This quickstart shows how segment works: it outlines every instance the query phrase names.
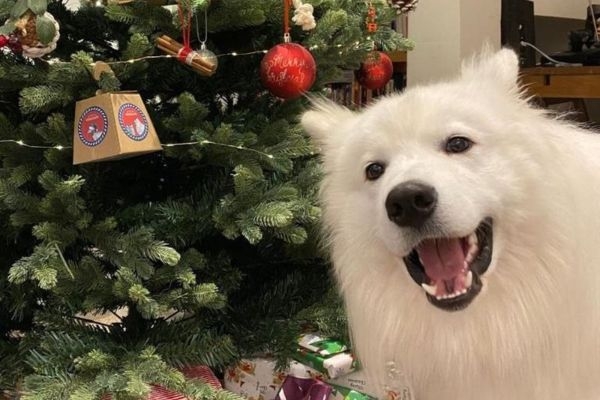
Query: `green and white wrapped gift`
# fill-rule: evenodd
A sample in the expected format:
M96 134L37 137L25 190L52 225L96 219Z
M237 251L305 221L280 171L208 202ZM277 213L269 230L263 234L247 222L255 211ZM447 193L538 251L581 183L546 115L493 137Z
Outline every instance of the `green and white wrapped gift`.
M326 375L327 378L332 379L345 375L357 369L357 360L345 344L337 340L322 337L315 334L308 334L300 337L298 351L292 356L295 360L316 370Z

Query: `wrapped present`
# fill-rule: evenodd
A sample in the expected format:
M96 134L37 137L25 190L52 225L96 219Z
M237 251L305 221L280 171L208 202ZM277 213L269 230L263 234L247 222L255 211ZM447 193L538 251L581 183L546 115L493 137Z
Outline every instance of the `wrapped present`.
M377 400L376 398L368 395L357 390L340 386L329 384L332 388L332 392L328 400Z
M301 336L298 342L299 346L314 353L326 356L332 355L344 352L348 350L348 347L341 341L323 337L317 334L306 334Z
M311 378L301 378L290 375L284 380L275 400L328 400L332 390L331 386L319 380Z
M279 389L286 377L286 372L277 371L275 361L270 359L260 358L243 359L235 365L226 369L224 377L224 383L225 389L245 397L249 400L271 400L275 398Z
M218 379L210 368L204 365L196 365L194 366L187 366L180 369L183 374L188 378L193 379L198 379L210 385L216 389L223 389L223 387L219 379Z
M343 342L336 340L323 337L317 334L305 334L300 337L298 341L299 346L297 352L292 356L295 360L312 368L326 375L327 378L332 379L349 373L357 369L357 362L354 356Z
M116 92L102 94L77 102L76 106L75 115L73 149L73 164L78 164L90 162L123 158L162 150L161 145L141 97L136 92Z
M387 381L384 387L379 387L373 383L365 373L361 370L333 379L328 379L327 383L333 387L334 391L330 400L367 400L371 399L388 400L413 400L411 388L407 378L402 374L394 370L392 377L388 376Z
M209 367L201 365L197 366L193 366L182 368L181 371L187 379L198 379L210 385L216 389L221 390L222 386L220 382ZM157 385L152 385L151 391L145 400L188 400L188 397L181 394ZM102 400L111 400L113 396L107 395L102 398Z
M357 369L357 361L353 355L349 352L344 352L329 356L325 356L302 349L299 349L293 356L295 360L312 368L326 375L328 378L333 379L344 375L354 371Z
M328 400L377 400L376 397L364 393L360 390L366 389L366 381L360 374L354 378L351 376L358 373L352 373L336 380L328 380L326 375L316 370L296 361L291 361L288 371L289 375L300 378L310 378L325 382L332 388L332 390ZM330 382L336 382L339 384L333 384ZM342 384L348 385L345 388ZM345 378L350 376L350 379Z
M363 393L356 389L332 384L326 381L326 376L318 371L296 361L292 361L289 366L288 377L293 377L299 379L284 382L282 389L275 400L283 400L284 395L286 400L290 400L290 394L293 399L325 399L324 395L327 395L326 400L378 400L374 397ZM311 382L316 385L315 381L323 383L313 387L309 386L307 382ZM324 384L326 387L321 386Z
M289 365L287 370L287 374L290 375L301 378L308 378L317 379L323 381L327 379L327 375L319 371L299 362L292 360Z

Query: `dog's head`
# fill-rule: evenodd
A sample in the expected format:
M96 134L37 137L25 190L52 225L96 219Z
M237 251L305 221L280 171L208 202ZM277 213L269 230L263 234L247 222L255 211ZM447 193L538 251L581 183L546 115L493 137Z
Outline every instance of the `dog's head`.
M527 200L523 196L529 177L539 166L534 165L524 156L530 143L522 133L523 121L539 115L539 111L526 107L517 86L518 64L516 55L511 50L502 50L494 54L481 57L464 66L461 77L454 81L409 89L405 93L384 98L360 113L355 113L328 102L316 101L314 109L303 116L302 124L321 148L326 176L323 191L326 224L332 232L333 240L342 240L349 257L367 247L380 249L404 263L409 274L432 305L444 310L463 310L478 296L496 261L496 253L502 246L502 234L496 224L511 224L510 211Z

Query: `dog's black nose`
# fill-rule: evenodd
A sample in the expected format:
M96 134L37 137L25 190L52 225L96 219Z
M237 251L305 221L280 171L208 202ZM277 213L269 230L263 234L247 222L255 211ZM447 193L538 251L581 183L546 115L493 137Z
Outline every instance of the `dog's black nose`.
M391 221L402 227L421 227L432 214L435 209L437 202L437 191L433 187L415 180L402 183L393 188L387 196L385 204L388 216Z

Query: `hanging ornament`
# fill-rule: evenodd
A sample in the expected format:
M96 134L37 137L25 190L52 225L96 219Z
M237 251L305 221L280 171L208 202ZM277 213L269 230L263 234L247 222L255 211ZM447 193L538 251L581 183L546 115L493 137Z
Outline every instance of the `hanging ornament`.
M393 8L396 9L398 14L407 13L415 10L418 2L420 0L388 0L388 4Z
M192 14L193 10L190 0L179 0L177 6L179 18L182 29L183 45L165 34L156 39L156 44L158 48L170 55L174 56L181 62L189 66L202 75L207 76L211 76L216 72L217 64L217 57L205 47L199 51L192 50L190 43Z
M163 150L162 147L142 98L136 92L119 92L103 93L99 90L96 96L77 101L75 109L75 118L73 140L73 165L99 161L121 159ZM115 74L107 64L102 62L95 62L92 74L95 80L100 81L102 74Z
M375 90L383 88L391 78L393 74L393 65L389 56L383 52L373 51L368 53L366 58L361 65L360 69L355 73L357 81L364 87L371 90Z
M284 0L284 43L277 45L268 51L261 62L260 73L261 80L264 86L274 95L283 99L292 99L297 98L310 89L316 78L316 64L312 55L308 50L299 44L291 43L289 20L289 11L291 0Z
M375 33L376 32L378 28L377 22L377 17L376 10L371 1L369 1L368 4L367 15L365 23L366 23L366 28L367 32L371 33Z
M197 20L196 28L196 32L199 43L200 42L201 46L197 53L201 59L205 61L209 64L214 66L212 70L215 72L218 65L218 59L214 52L207 49L206 43L208 39L208 14L207 16L208 6L204 10L204 36L203 41L200 37L199 29L198 27L199 25Z
M313 14L314 8L310 3L303 4L301 0L293 0L294 9L294 15L291 20L298 26L300 26L304 31L313 30L316 26L316 22Z
M274 95L283 99L291 99L298 98L312 86L316 77L316 65L311 53L302 46L294 43L283 43L272 48L264 57L261 63L261 79L264 86Z
M59 25L55 18L47 10L47 4L46 0L17 0L12 8L10 17L0 29L0 33L9 34L8 38L9 40L8 45L11 50L16 53L22 53L24 56L32 58L39 58L51 52L55 49L60 36Z

